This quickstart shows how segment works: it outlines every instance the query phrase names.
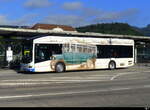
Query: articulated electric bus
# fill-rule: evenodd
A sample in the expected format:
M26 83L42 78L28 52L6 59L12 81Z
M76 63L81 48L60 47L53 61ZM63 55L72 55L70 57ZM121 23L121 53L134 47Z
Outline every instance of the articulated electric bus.
M101 69L105 69L107 68L112 70L112 69L129 67L134 65L134 40L129 39L109 38L96 38L88 37L58 36L44 36L42 37L37 37L30 39L25 40L23 46L23 54L21 66L20 70L22 71L37 72L51 72L49 71L58 72L64 72L70 70L82 70Z

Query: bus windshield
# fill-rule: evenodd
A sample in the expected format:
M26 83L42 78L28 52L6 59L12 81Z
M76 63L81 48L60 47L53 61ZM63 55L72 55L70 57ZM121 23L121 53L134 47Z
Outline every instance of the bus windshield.
M30 41L26 41L23 43L23 47L22 51L23 49L22 53L23 57L22 55L22 63L30 63L32 60L32 48L33 50L32 42Z

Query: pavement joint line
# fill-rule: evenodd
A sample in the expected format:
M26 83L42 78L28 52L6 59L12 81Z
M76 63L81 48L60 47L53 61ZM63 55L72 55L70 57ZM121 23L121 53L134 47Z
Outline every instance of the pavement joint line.
M149 72L150 74L150 71L142 71L145 72Z
M117 88L109 89L113 91L118 90L128 90L133 88L125 87L127 88Z
M124 75L130 74L134 74L138 72L123 72L125 73L121 73L113 75L107 75L108 76L106 77L97 77L100 76L106 76L106 75L91 75L83 77L84 76L78 77L80 76L72 77L51 77L53 78L46 80L48 79L41 78L43 79L27 79L11 80L1 80L0 82L0 86L8 85L6 86L14 85L12 86L17 85L34 85L38 84L36 85L41 84L49 84L54 83L52 84L57 83L66 83L71 82L69 83L73 82L71 83L80 82L86 82L101 81L106 81L113 80L118 77ZM62 79L65 78L67 79ZM77 78L79 79L76 79Z
M22 86L26 85L27 87L27 85L30 86L37 85L50 84L54 84L59 83L57 84L70 83L76 83L80 82L81 83L88 82L92 82L103 81L107 81L105 80L69 80L65 81L56 81L42 82L21 82L11 83L13 82L9 83L4 82L6 83L0 83L0 87L5 86L3 87L10 86L16 86L14 87L18 86Z
M60 81L60 79L48 80L20 80L18 81L14 80L8 81L10 80L4 81L0 81L0 83L23 83L28 82L28 83L32 82L30 83L35 82L48 82L61 81L65 81L63 82L68 81L94 81L105 80L107 79L94 79L90 78L92 79L69 79L65 80L61 79Z
M145 88L150 88L150 85L144 85Z
M8 99L23 98L34 97L47 96L51 96L66 95L80 94L91 93L97 93L104 92L117 91L128 90L137 89L146 88L150 88L150 85L145 85L146 87L143 86L139 87L131 87L133 88L129 87L124 87L118 88L120 87L114 88L103 89L95 90L91 90L77 91L62 92L52 93L44 93L34 94L22 95L18 95L10 96L12 95L8 96L0 96L0 99Z
M108 77L110 76L104 77L91 76L89 77L80 77L76 78L72 77L68 77L67 78L65 77L66 78L62 77L57 78L59 77L56 78L44 79L45 78L41 79L26 79L12 80L1 80L0 82L40 82L53 81L74 81L78 80L76 81L81 80L79 81L88 80L99 80L107 78L105 79L107 79L111 77L112 76Z
M5 83L15 83L13 82L18 83L24 83L29 82L27 83L38 82L48 82L61 81L61 82L64 81L62 82L71 81L98 81L103 79L92 79L84 80L80 80L76 79L78 80L74 79L76 80L30 80L32 81L28 80L30 81L25 80L19 81L0 81L1 83L0 84Z
M49 79L48 80L43 78L44 79L35 79L37 80L31 79L20 79L16 80L18 79L14 80L1 80L0 83L1 81L4 82L11 82L16 81L14 82L19 81L21 82L26 81L58 81L62 79L63 81L63 79L72 80L80 80L78 79L82 80L86 80L86 78L87 78L91 79L89 78L93 79L92 78L96 79L105 78L110 78L111 76L112 79L118 76L119 75L121 74L119 74L115 75L117 74L113 75L112 74L110 75L96 75L82 76L77 76L73 77L75 76L69 77L70 76L65 77L67 76L61 77L52 77ZM132 72L128 72L127 74L131 73ZM123 72L122 74L124 74Z

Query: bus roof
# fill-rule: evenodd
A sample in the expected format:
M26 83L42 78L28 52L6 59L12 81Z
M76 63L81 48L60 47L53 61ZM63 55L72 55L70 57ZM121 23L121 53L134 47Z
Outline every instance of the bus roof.
M87 44L102 45L112 45L110 44L115 45L132 45L134 44L134 40L130 39L126 39L112 38L95 38L83 37L79 37L75 36L73 37L71 36L66 38L66 36L45 36L41 37L37 37L32 40L34 40L33 43L44 43L51 44L49 43L64 44L72 43L75 44Z

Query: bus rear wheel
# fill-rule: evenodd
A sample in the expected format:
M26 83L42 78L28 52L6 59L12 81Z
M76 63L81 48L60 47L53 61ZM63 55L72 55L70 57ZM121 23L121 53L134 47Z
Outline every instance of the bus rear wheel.
M114 61L110 61L108 68L111 70L117 69L116 68L116 63Z
M57 63L55 67L55 71L59 73L66 71L65 70L65 65L62 63Z

